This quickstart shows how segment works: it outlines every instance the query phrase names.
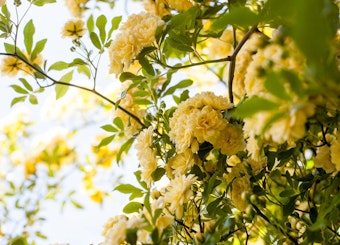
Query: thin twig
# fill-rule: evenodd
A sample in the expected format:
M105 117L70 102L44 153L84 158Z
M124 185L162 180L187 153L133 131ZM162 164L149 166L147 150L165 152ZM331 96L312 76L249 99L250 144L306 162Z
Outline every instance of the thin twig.
M119 105L118 105L113 101L104 95L98 92L97 90L70 83L59 81L53 78L47 74L43 71L34 66L29 62L25 59L15 53L0 53L0 55L8 56L12 56L24 62L24 63L49 80L52 81L52 84L48 86L57 85L61 85L66 86L73 87L90 92L100 97L114 106L121 110L132 118L144 128L146 128L146 125L135 115Z
M230 103L232 103L234 102L233 95L233 90L232 88L234 76L234 72L236 63L236 59L237 55L243 46L250 37L256 30L257 32L257 25L255 25L249 30L237 45L232 55L228 57L230 62L228 77L228 94Z

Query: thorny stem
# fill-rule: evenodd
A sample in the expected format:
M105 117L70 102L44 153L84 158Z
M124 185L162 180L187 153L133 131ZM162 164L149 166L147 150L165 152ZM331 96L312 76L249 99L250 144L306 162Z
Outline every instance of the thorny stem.
M117 103L115 102L104 95L100 93L96 90L74 84L59 81L53 78L47 74L43 71L34 66L25 59L20 56L16 53L0 53L0 55L8 56L12 56L17 58L33 69L40 74L49 80L53 83L44 87L48 87L57 84L65 86L73 87L90 92L100 97L114 106L121 110L132 118L144 128L146 128L146 125L135 115L119 105L115 104Z

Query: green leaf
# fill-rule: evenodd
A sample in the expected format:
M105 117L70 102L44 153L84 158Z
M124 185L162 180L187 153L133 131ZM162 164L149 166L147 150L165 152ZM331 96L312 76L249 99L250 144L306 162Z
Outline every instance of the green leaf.
M173 31L169 33L169 38L168 36L167 41L172 47L181 51L188 52L192 52L194 51L192 47L192 41L189 36L184 33L177 33L174 31Z
M283 206L283 215L285 216L289 216L295 209L295 204L296 200L299 195L296 195L291 197L288 203Z
M139 171L135 171L134 174L135 175L138 182L145 190L149 190L146 183L145 182L141 180L141 170L137 170Z
M33 90L32 86L31 86L27 80L23 78L19 78L19 80L24 86L27 90L32 92Z
M78 58L75 58L69 65L69 67L81 65L87 65L87 62L82 59Z
M149 100L147 99L146 99L135 99L134 102L135 104L142 105L149 105L153 103Z
M11 88L14 89L15 92L22 94L28 94L29 92L23 88L17 85L10 85Z
M73 205L75 207L79 209L83 209L83 206L79 203L74 200L71 200L71 202Z
M38 104L38 101L36 96L32 94L29 95L29 100L31 104Z
M18 237L13 240L15 241L10 242L9 245L26 245L28 244L27 241L26 237Z
M137 233L138 229L136 228L133 229L129 228L126 231L126 242L130 245L136 245L137 243Z
M9 53L13 54L15 51L16 50L14 45L13 44L5 43L4 44L5 50L8 54Z
M97 49L101 50L102 46L101 48L101 44L98 36L95 32L91 32L90 34L90 38L92 43Z
M123 208L123 212L127 214L135 213L139 212L139 211L143 206L143 204L139 202L131 202L129 203Z
M16 97L12 99L11 106L12 107L16 104L20 102L24 102L26 100L27 96L19 96L21 97Z
M50 66L48 70L50 71L51 70L59 70L57 71L63 70L69 68L69 64L63 61L60 61L56 62Z
M34 60L43 50L47 41L47 39L43 39L39 41L38 41L35 46L32 52L31 56L31 60Z
M151 53L156 50L157 50L157 48L153 46L150 46L143 48L139 53L136 58L136 59L140 59L140 58L145 56L150 53Z
M300 49L306 56L310 60L314 63L318 63L326 57L329 46L329 42L332 36L332 27L330 22L330 18L325 14L331 10L325 8L330 8L333 6L327 6L326 1L314 0L300 0L295 2L294 7L291 14L292 18L291 31L292 36L297 45Z
M121 147L118 153L117 154L117 159L116 157L117 162L120 162L122 155L124 152L128 152L134 141L134 138L131 138L125 142Z
M130 184L121 184L114 189L115 190L116 190L120 192L125 194L129 194L137 191L142 191L142 190Z
M282 197L289 197L294 195L295 193L295 191L291 189L286 189L288 190L282 190L284 191L280 192L279 196Z
M280 73L281 75L290 86L291 90L297 95L299 96L303 96L304 92L303 89L302 82L297 75L298 74L288 70L281 70Z
M267 74L266 77L264 84L264 86L268 91L268 92L277 97L283 100L289 101L291 98L287 92L286 91L286 90L283 78L280 74L272 72L272 73Z
M113 135L102 139L98 146L99 147L105 146L112 142L115 137L115 135Z
M106 124L106 125L101 126L101 128L108 132L118 132L118 130L110 124Z
M133 93L133 97L144 97L149 96L149 92L148 92L144 90L139 90Z
M31 20L25 25L24 30L24 42L26 49L27 53L30 54L31 54L33 42L33 36L35 32L35 27L32 20Z
M119 129L123 131L124 129L124 124L121 118L119 117L115 117L117 118L114 118L113 122Z
M86 65L80 65L77 67L77 71L81 74L85 74L84 75L88 77L86 78L91 78L91 72L88 66Z
M5 16L5 20L10 20L11 18L10 19L11 16L6 4L1 7L1 11L4 15Z
M240 26L246 28L250 26L256 25L259 20L259 17L247 7L235 7L230 10L231 11L220 15L212 24L211 27L211 31L215 33L220 33L224 31L229 25L235 25Z
M127 80L138 81L142 80L143 79L145 78L142 76L138 76L130 72L124 72L122 73L121 74L119 78L120 81L123 82Z
M107 20L105 15L101 15L97 18L96 23L96 25L99 30L99 34L101 42L104 43L106 39L106 32L105 28L107 23Z
M36 231L35 233L37 237L44 239L47 239L47 236L43 234L39 231Z
M155 72L152 65L150 63L148 59L144 56L142 58L141 56L138 60L144 71L146 71L149 75L154 76L155 74Z
M190 79L187 79L183 80L177 84L167 89L168 90L164 92L163 96L170 95L168 94L172 94L178 89L180 89L188 87L193 84L193 81Z
M112 17L111 23L111 27L108 33L108 36L111 37L112 32L115 30L117 30L122 19L122 16L117 16L113 18Z
M154 181L158 181L159 180L163 177L165 173L165 169L163 168L158 168L154 171L153 172L151 176Z
M153 244L160 244L159 239L159 233L158 228L156 228L152 231L151 236Z
M94 28L94 22L93 15L90 15L90 16L87 21L87 29L89 33L93 32Z
M58 99L64 96L68 90L69 86L60 84L56 84L55 89L56 95L56 99ZM67 73L59 80L62 82L68 83L72 80L73 76L73 71L71 71Z
M55 0L32 0L32 3L37 6L42 6L46 4L54 3L57 1Z
M252 96L239 104L232 113L234 117L245 118L250 117L259 112L264 111L268 111L277 109L280 105L266 99L262 98L258 96Z

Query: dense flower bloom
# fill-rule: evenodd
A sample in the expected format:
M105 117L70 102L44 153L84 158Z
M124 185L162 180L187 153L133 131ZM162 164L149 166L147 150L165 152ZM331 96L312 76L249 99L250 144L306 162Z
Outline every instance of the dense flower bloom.
M245 92L248 96L257 95L262 95L263 93L268 96L265 88L264 87L264 83L265 77L261 76L261 72L266 71L279 71L283 69L292 71L297 74L301 74L303 72L305 65L304 59L293 43L290 39L285 39L283 45L278 43L273 39L271 43L267 45L263 48L259 48L256 53L252 56L252 60L246 70L244 78L244 86ZM289 89L288 85L285 89Z
M126 231L129 229L137 229L142 230L144 229L146 225L144 219L138 215L133 216L129 217L129 218L123 215L119 215L112 218L110 218L104 226L104 228L102 232L102 234L105 238L104 245L116 245L125 244L126 236ZM140 235L138 235L139 239Z
M278 109L278 111L260 112L256 114L252 117L244 120L245 121L244 130L247 136L253 137L264 134L264 139L268 142L274 142L280 144L285 142L292 143L297 140L301 138L305 135L306 130L305 125L307 118L314 114L315 106L307 101L306 102L302 101L298 102L294 103L284 104ZM274 121L267 125L275 114L279 111L284 115L279 119ZM263 132L264 127L267 127L267 131ZM255 142L250 142L253 144Z
M279 105L277 110L263 111L257 113L250 118L246 118L244 127L245 135L249 138L247 148L255 159L259 159L260 155L260 147L255 147L256 142L254 139L258 136L263 137L267 143L281 144L287 141L291 146L297 140L302 138L305 134L306 130L305 126L307 119L313 115L315 111L315 103L311 103L311 100L308 95L304 95L298 94L302 91L295 91L290 84L292 81L283 80L279 81L284 90L283 92L288 95L288 99L284 99L268 92L264 82L276 82L276 79L267 80L263 74L279 72L282 71L295 73L297 77L302 76L305 66L305 61L303 57L290 39L279 37L279 35L274 36L264 47L255 50L255 46L259 47L261 43L252 44L253 40L250 38L250 44L245 43L244 55L248 62L246 68L243 63L236 64L235 75L235 83L236 93L240 98L246 95L250 97L254 96L258 96L271 101ZM301 82L303 88L307 85ZM251 47L247 52L248 45ZM261 42L263 47L264 41Z
M141 180L146 182L148 184L149 188L152 182L152 174L157 168L157 164L156 151L152 146L152 141L153 127L150 126L149 128L144 130L137 136L136 141L137 141L136 145L137 155L141 168Z
M192 192L191 186L196 182L197 178L196 176L192 175L184 176L186 175L179 175L181 176L177 176L172 180L171 181L166 189L167 191L164 197L166 202L170 204L169 208L170 212L175 213L176 218L181 218L183 214L183 205L188 202L193 195L193 190Z
M198 156L190 151L192 150L187 149L182 153L180 153L173 157L169 159L168 164L167 162L167 167L169 167L171 172L169 178L173 178L173 175L178 176L186 173L192 168L194 164L198 164L201 162Z
M62 36L67 37L71 37L69 38L76 39L82 37L85 33L86 30L84 26L84 22L81 20L71 20L67 22L66 22L63 28L62 32Z
M222 112L231 108L233 106L227 100L227 99L221 96L217 96L210 92L204 92L193 97L180 104L174 114L170 121L170 128L171 126L170 136L171 140L175 143L178 153L184 153L189 147L193 153L197 152L201 143L208 142L212 144L216 148L221 149L223 154L235 154L240 150L244 149L245 145L242 128L238 126L229 124L228 120L223 118Z
M326 145L323 146L319 147L318 147L315 158L314 159L314 163L315 167L320 168L322 168L328 173L334 172L335 168L331 161L331 154L330 147Z
M104 245L114 245L123 244L126 238L126 233L128 222L128 218L125 216L121 215L110 219L105 225L102 234L105 238Z
M315 167L319 168L323 168L327 173L336 172L340 171L340 134L339 131L336 135L328 134L325 137L327 144L317 148L316 155L314 158L314 161ZM319 141L318 144L321 144L325 142Z
M220 133L220 137L217 137L211 140L211 141L215 148L221 149L222 154L228 155L232 155L244 149L246 145L244 139L243 131L241 126L236 124L236 125L228 123L223 129Z
M245 76L247 73L248 66L249 66L253 59L253 56L257 51L265 42L265 38L262 34L254 33L247 41L239 52L236 58L236 64L234 74L233 86L233 90L235 98L236 99L240 100L245 94L246 93L245 88Z
M155 40L155 35L157 27L164 23L159 16L149 13L141 12L143 13L130 15L129 19L121 26L120 31L116 37L111 44L109 51L109 56L111 65L110 72L111 72L117 75L124 70L128 69L132 61L141 50L145 47L151 45Z

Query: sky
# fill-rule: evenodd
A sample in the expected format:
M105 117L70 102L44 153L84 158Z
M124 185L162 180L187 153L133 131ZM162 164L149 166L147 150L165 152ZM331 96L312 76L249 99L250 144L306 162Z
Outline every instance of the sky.
M90 201L85 192L81 190L81 186L71 186L80 189L80 194L76 197L84 206L84 210L78 210L69 205L61 212L59 203L47 202L43 207L43 211L42 215L47 219L41 230L43 234L48 236L47 241L39 240L37 245L63 244L77 245L96 244L104 240L101 234L104 223L111 217L117 214L120 214L123 207L128 202L128 196L113 191L113 198L104 201L102 207ZM34 7L29 10L28 15L25 20L33 19L36 29L35 40L39 40L43 38L49 38L43 53L44 56L53 60L70 60L75 57L68 56L69 40L62 38L60 34L63 25L67 20L71 18L66 7L64 5L64 1L58 1L58 3L44 6L43 8ZM0 118L6 116L10 111L15 109L10 107L11 99L17 94L8 86L13 82L13 78L5 77L0 77L0 91L1 103ZM121 168L117 168L117 175L124 174L124 178L122 182L131 180L132 173L136 170L136 160L133 154L129 159L129 164L125 164ZM26 102L20 105L15 105L15 107L25 106L29 107L32 116L39 119L38 115L43 106L44 98L50 96L54 96L52 87L49 92L47 89L44 94L40 97L40 103L34 106ZM101 12L112 17L118 15L125 15L126 0L117 0L114 12L107 7L104 7L105 11ZM138 12L142 9L130 0L128 8L132 12ZM82 182L74 180L76 179L80 180L80 176L74 175L69 181L71 185ZM3 49L2 40L0 40L0 52ZM96 125L99 131L101 125Z

